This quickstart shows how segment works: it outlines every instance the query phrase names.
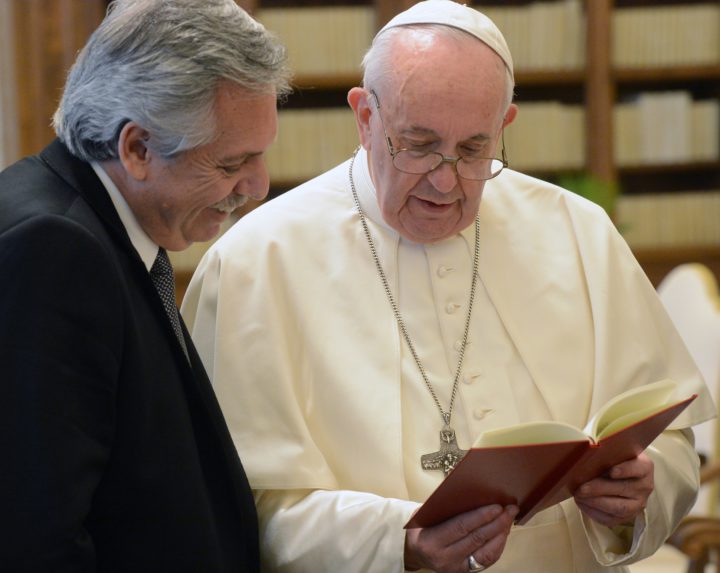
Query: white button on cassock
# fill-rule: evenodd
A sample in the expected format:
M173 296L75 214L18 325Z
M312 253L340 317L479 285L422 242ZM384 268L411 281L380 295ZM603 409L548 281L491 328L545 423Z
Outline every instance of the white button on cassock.
M477 408L473 411L473 415L477 420L481 420L494 410L490 409L484 408Z
M445 276L454 271L454 268L450 267L442 266L442 265L438 267L437 271L437 275L441 278L445 277Z
M464 383L468 385L472 384L476 381L479 381L483 376L482 372L472 372L464 375L463 380Z
M456 303L449 303L445 306L445 310L447 314L453 314L462 306Z

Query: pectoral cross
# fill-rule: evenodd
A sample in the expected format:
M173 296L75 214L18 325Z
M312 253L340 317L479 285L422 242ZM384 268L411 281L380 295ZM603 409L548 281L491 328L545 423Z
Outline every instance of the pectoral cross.
M458 447L454 430L447 423L440 432L440 447L439 451L421 456L421 465L423 469L430 470L442 470L446 477L457 464L466 454L468 450L463 450Z

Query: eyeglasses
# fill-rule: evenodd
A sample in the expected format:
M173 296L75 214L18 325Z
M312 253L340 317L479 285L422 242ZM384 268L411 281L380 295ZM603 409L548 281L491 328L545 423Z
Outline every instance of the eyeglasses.
M395 149L385 127L380 108L379 100L374 90L370 90L378 111L385 138L394 167L402 172L410 174L427 174L438 168L444 163L448 163L453 166L457 176L467 180L482 181L491 179L499 175L501 171L509 165L506 155L503 131L502 138L501 159L495 158L468 156L451 157L438 152L413 150L405 148Z

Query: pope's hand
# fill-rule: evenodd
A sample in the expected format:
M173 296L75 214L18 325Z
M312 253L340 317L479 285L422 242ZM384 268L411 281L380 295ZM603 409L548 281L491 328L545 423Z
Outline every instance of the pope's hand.
M457 516L433 527L414 529L409 529L406 534L405 547L405 570L412 571L423 568L432 570L439 573L469 573L468 559L472 555L478 564L487 568L496 562L501 556L514 519L518 511L517 506L509 506L504 508L499 505L491 505L482 507Z
M648 499L654 488L654 465L650 457L643 453L637 457L612 467L605 475L590 481L582 485L575 491L574 496L575 501L582 512L592 519L608 527L633 523L635 519L646 507Z

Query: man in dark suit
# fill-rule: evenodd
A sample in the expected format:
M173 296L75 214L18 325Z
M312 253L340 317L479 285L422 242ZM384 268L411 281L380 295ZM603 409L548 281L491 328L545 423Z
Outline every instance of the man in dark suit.
M0 174L0 518L0 571L163 573L247 572L259 570L256 516L251 491L206 374L172 299L172 275L166 252L213 238L230 212L250 197L264 198L269 186L262 154L274 139L277 125L276 98L289 90L284 48L231 0L118 0L80 54L71 72L53 124L59 137L37 156L23 159Z

